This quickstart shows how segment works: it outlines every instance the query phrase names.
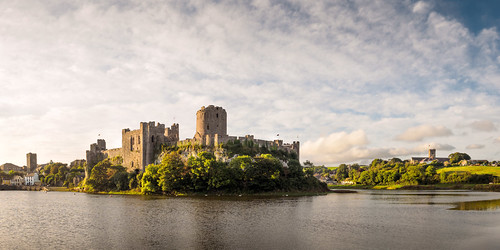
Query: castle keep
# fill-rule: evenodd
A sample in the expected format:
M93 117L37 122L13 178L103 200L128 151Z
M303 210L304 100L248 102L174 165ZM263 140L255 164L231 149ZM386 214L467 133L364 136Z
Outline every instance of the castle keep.
M221 107L211 105L202 108L196 112L196 131L193 138L179 141L179 123L166 128L164 124L152 122L141 122L138 130L122 129L122 148L106 149L106 144L104 140L100 139L95 143L90 145L90 150L86 151L87 162L86 173L86 177L89 177L91 169L99 162L107 158L121 157L123 161L122 165L129 171L144 171L146 166L154 162L156 154L160 151L162 144L171 145L181 145L196 144L206 146L214 146L231 141L237 140L242 141L252 141L261 147L273 147L290 152L294 152L299 156L299 142L295 141L291 144L284 143L280 140L270 141L255 139L253 135L248 135L240 137L227 135L227 112Z

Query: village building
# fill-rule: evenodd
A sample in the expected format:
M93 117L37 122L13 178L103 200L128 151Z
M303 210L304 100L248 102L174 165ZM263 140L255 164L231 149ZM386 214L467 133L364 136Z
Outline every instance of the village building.
M15 176L11 179L11 185L20 186L24 185L24 178L20 176L17 175Z
M436 157L436 149L429 149L429 153L428 157L412 157L410 162L411 164L426 163L430 163L434 161L436 161L442 163L449 162L449 158L440 158Z
M0 169L5 172L8 172L12 170L12 171L16 171L21 172L19 171L24 171L24 168L11 163L6 163L2 165L0 165Z
M41 180L40 182L38 173L28 173L24 178L24 185L28 186L32 186L39 185L41 184Z

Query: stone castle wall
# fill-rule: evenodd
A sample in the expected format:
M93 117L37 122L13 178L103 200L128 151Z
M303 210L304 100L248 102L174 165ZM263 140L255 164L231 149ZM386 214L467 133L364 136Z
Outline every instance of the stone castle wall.
M195 144L207 146L212 146L227 142L231 140L237 140L242 141L249 140L262 147L271 147L275 146L280 149L290 151L295 151L299 156L299 142L294 142L291 144L283 144L282 140L267 141L265 140L255 139L253 135L248 135L241 137L227 135L227 115L226 110L221 107L210 105L197 111L196 132L193 138L179 141L179 123L166 128L164 124L152 122L141 122L138 130L122 129L122 147L114 149L106 150L106 144L104 140L100 140L96 143L92 144L87 152L87 161L86 176L88 176L94 165L106 158L112 158L117 156L121 156L123 160L122 165L129 171L139 170L143 172L146 166L155 162L155 154L159 152L162 144L173 145L184 145Z
M122 164L128 171L136 171L134 170L144 171L146 166L154 162L155 158L155 153L159 151L162 144L176 144L179 139L179 124L174 124L167 129L164 124L152 122L140 122L140 128L136 130L124 129L122 131L122 147L107 150L104 141L92 144L87 156L90 170L97 162L103 159L121 156L123 161Z
M122 129L122 140L121 155L123 159L123 166L129 170L142 169L143 156L142 152L144 143L143 144L144 135L142 130L135 130L131 131L128 129ZM117 157L118 150L114 152L109 152Z
M255 139L254 135L239 136L231 136L227 135L227 112L221 107L211 105L207 107L203 107L197 111L196 132L194 138L181 141L178 142L178 145L198 144L205 146L214 146L231 141L238 140L242 142L245 141L251 141L261 147L267 147L269 148L275 146L279 149L290 152L295 151L299 157L300 142L296 141L290 144L289 143L285 143L281 140L270 141L259 139Z

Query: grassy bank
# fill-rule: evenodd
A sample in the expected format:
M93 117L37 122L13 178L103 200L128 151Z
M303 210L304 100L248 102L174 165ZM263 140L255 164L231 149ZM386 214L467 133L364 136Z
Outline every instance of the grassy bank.
M213 197L220 197L218 196L227 197L238 197L242 196L249 197L288 197L311 196L325 195L329 192L319 192L307 191L299 192L301 191L283 192L274 192L252 193L191 193L187 193L165 194L157 194L147 195L143 194L140 190L129 190L125 191L119 191L97 192L91 194L114 195L135 195L154 196L177 197L206 197L204 196ZM81 190L67 190L67 191L86 192ZM65 192L66 190L60 190ZM90 193L89 191L85 193Z
M50 191L66 192L72 192L73 190L66 187L45 187Z
M377 185L373 186L365 185L330 185L329 188L334 189L363 189L386 190L464 190L485 191L489 191L500 192L500 184L436 184L432 185Z
M443 172L447 173L450 172L469 172L472 174L476 174L480 175L481 174L491 174L491 175L500 177L500 167L484 166L463 166L458 167L449 167L438 169L437 172L439 174Z

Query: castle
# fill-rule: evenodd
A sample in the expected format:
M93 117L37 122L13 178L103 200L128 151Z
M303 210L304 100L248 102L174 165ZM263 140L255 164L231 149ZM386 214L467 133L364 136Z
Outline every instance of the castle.
M138 130L122 129L122 148L107 149L105 140L99 138L96 143L90 144L90 150L86 150L86 157L87 165L85 173L88 178L92 169L98 162L108 158L112 158L120 156L123 160L122 165L129 171L144 171L146 166L155 162L155 154L159 153L162 144L183 146L181 145L195 144L206 146L214 146L231 141L237 140L242 141L252 141L257 145L261 147L273 147L290 152L295 152L299 157L299 150L300 144L297 140L290 144L285 143L281 140L270 141L255 139L253 135L248 135L241 137L227 135L227 112L221 107L211 105L202 108L196 112L196 132L193 138L179 141L179 124L174 123L172 126L166 128L164 124L152 122L141 122Z

